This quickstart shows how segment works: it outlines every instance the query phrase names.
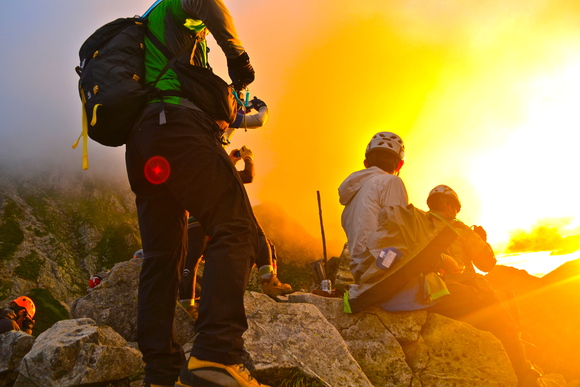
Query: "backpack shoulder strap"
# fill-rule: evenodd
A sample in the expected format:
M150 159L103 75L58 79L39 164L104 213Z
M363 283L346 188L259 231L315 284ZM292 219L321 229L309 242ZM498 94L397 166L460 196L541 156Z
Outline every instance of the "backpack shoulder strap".
M157 83L170 67L174 64L177 59L187 52L192 50L196 43L196 39L192 38L188 43L181 47L181 48L175 55L171 55L169 50L147 27L145 33L147 37L163 55L167 58L168 62L160 72L152 86L155 87ZM166 94L169 95L181 96L183 95L177 94Z
M152 4L150 8L140 17L140 21L144 21L157 5L161 3L164 0L158 0L153 4Z

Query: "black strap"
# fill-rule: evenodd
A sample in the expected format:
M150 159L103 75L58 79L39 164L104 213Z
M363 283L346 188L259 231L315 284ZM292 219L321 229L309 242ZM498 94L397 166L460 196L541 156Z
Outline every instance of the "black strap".
M196 44L196 37L192 37L192 39L178 51L175 55L171 55L169 49L146 27L146 36L155 46L166 58L168 62L158 75L155 81L152 86L155 87L157 83L170 67L174 64L177 59L187 52L193 50Z

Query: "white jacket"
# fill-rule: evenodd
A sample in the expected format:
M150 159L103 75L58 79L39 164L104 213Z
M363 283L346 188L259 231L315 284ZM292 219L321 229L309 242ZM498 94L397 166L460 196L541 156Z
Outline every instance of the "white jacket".
M351 255L351 269L357 283L362 273L356 268L368 255L368 240L370 235L378 229L385 219L387 207L397 205L406 206L408 202L408 195L404 184L401 178L387 173L377 167L371 167L353 173L345 179L338 189L340 203L345 206L342 215L342 226L347 236L349 251Z

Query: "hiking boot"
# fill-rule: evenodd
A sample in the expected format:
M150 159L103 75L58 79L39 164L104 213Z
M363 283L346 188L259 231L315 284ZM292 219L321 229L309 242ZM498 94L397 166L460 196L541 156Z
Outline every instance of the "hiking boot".
M250 375L249 371L241 364L230 365L226 365L209 361L200 360L192 356L189 360L186 368L182 369L178 380L175 384L175 387L189 387L193 386L198 387L270 387L259 383Z
M262 287L263 293L273 298L283 295L288 294L293 292L291 285L287 284L281 283L275 274L272 274L269 280L262 280Z

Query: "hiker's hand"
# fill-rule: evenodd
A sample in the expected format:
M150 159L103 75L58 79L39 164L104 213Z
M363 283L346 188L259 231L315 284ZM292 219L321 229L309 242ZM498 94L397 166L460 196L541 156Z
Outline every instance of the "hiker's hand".
M228 72L231 79L233 83L235 90L239 91L245 88L254 81L255 73L253 68L250 62L248 54L245 52L238 57L234 59L227 59Z
M26 317L23 322L22 325L21 330L26 333L30 335L32 334L32 330L34 326L35 322L35 320L33 320L28 317Z
M267 106L264 101L261 100L256 97L254 97L251 101L251 107L256 110L258 110L263 107Z
M229 156L231 160L234 165L241 159L240 151L239 149L235 149L230 152Z
M450 256L446 254L442 254L442 269L443 269L445 273L452 274L459 274L463 273L464 267L459 265L455 259Z
M245 146L242 146L240 149L240 154L241 158L245 159L249 158L253 160L253 153L250 149Z
M480 236L482 240L486 242L487 240L487 234L483 227L474 225L475 226L472 226L473 231Z

